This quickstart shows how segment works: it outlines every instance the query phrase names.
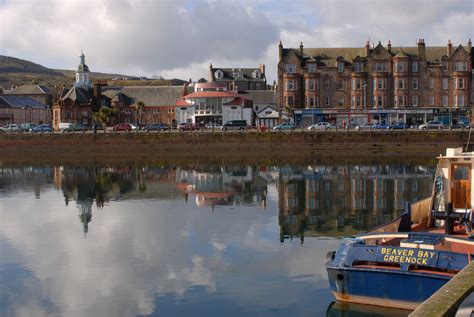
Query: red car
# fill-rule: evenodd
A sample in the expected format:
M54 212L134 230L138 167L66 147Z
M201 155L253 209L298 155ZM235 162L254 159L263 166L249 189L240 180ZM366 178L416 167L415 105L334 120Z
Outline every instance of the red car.
M199 127L190 123L180 123L177 125L177 129L180 131L184 131L199 130Z
M115 125L113 129L115 131L125 131L129 132L133 130L133 126L129 123L121 123L116 125Z

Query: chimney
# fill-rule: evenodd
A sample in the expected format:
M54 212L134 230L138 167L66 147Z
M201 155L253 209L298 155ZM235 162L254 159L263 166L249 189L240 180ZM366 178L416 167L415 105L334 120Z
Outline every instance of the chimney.
M425 44L424 39L419 39L417 45L418 49L418 56L421 62L422 61L426 61Z
M447 56L449 57L452 53L452 44L450 40L448 40L447 51Z
M468 52L471 53L472 47L472 42L470 37L469 40L467 44Z
M282 57L283 53L283 46L281 41L280 40L279 47L279 61L281 61L283 56Z
M389 39L387 46L388 53L389 51L391 54L391 42Z
M303 45L302 41L301 41L299 49L300 54L303 55Z
M265 65L264 64L260 64L259 67L260 70L263 75L265 74Z
M213 67L212 68L212 63L210 63L209 66L209 82L214 82L215 80L214 73L212 69Z
M370 53L370 45L369 41L366 41L365 48L366 52L366 56L368 57Z

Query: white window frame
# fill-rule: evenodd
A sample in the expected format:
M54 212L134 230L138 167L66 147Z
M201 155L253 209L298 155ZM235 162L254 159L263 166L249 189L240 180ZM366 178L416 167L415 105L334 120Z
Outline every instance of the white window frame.
M285 64L285 72L288 73L296 73L296 68L295 64Z
M308 73L316 73L317 69L317 67L316 63L309 63L308 66Z
M418 105L418 95L412 95L412 105L413 107L417 107Z
M286 87L285 87L287 91L294 91L295 89L295 85L294 80L289 79L289 81L287 78L286 83Z
M442 98L442 106L447 107L449 102L448 97L447 95L443 95Z
M417 71L418 73L419 66L418 61L413 61L412 64L412 72L416 73Z
M412 81L412 89L417 90L418 88L418 78L413 78Z
M429 89L434 89L434 86L435 82L434 78L429 78Z
M449 82L447 78L443 78L442 81L442 88L443 90L447 90L449 87Z
M429 97L429 104L430 106L434 106L434 97L435 96L431 95Z

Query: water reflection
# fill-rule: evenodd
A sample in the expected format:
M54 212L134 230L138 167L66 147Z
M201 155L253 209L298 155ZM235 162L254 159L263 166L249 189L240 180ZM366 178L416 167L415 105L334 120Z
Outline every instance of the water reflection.
M1 167L0 175L0 316L51 316L220 315L231 316L324 314L332 299L323 265L326 253L337 248L338 239L327 238L351 234L392 218L399 213L405 200L413 200L429 195L433 168L413 166L220 166L200 164L177 166L148 166L131 164L118 166L89 166Z

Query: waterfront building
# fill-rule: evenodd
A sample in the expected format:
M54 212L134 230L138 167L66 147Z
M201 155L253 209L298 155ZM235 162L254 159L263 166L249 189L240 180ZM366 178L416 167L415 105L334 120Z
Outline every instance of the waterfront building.
M254 117L255 117L255 124L257 127L264 126L271 128L279 124L280 114L278 110L277 97L277 92L273 87L269 90L257 90L239 91L239 94L245 98L252 101Z
M214 83L225 83L227 90L267 90L267 84L265 70L265 65L260 64L258 68L219 68L213 67L211 63L209 66L209 82Z
M248 124L253 124L253 114L251 101L243 97L235 91L228 91L226 83L194 83L194 91L176 100L176 123L188 122L195 124L205 124L211 122L223 124L231 120L246 120Z
M449 40L446 47L426 47L424 39L419 39L415 47L392 47L390 40L385 47L379 42L376 46L367 42L364 47L354 48L304 48L303 43L297 48L283 48L283 43L279 43L278 80L278 99L280 111L286 112L293 116L297 124L304 127L319 121L327 121L335 123L348 122L353 125L368 122L403 122L414 125L433 119L441 120L446 124L455 124L461 121L468 120L469 110L473 104L472 73L473 52L471 39L464 45L453 46Z
M52 106L52 93L47 87L37 84L35 82L29 85L23 85L14 87L8 90L4 90L2 94L6 95L11 96L34 99L41 103L50 107Z
M50 123L51 119L51 112L49 106L35 99L28 97L21 97L14 95L0 95L0 126L2 126L11 123L19 124L26 123L33 123L37 124Z

